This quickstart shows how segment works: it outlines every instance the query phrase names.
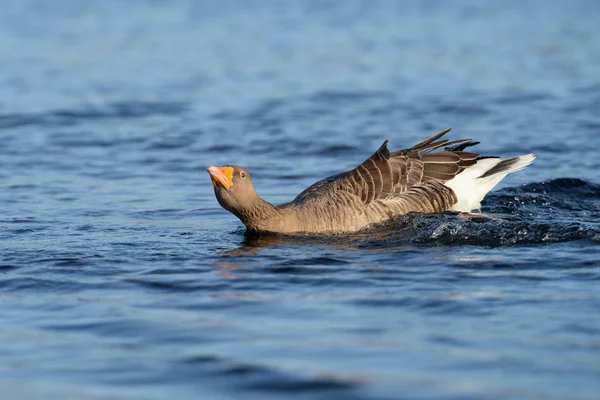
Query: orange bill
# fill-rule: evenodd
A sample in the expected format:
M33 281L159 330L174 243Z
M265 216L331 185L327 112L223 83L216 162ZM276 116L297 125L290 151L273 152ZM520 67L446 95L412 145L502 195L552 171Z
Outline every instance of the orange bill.
M221 184L225 189L229 189L232 185L232 181L234 169L231 167L221 167L211 166L207 168L207 172L210 174L213 185Z

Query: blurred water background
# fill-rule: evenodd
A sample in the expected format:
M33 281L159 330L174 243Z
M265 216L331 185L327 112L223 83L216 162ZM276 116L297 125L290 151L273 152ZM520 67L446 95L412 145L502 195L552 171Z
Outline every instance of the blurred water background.
M352 399L596 399L600 390L600 156L600 3L596 1L160 1L1 0L0 13L0 394L7 399L335 398ZM392 149L408 147L446 127L454 127L451 138L475 138L482 153L509 157L531 152L539 157L531 167L504 180L484 204L484 211L513 215L507 222L467 222L452 215L407 217L368 232L333 238L254 237L246 235L239 222L217 205L205 168L211 164L239 163L251 170L260 195L275 204L287 201L316 180L358 165L388 138Z

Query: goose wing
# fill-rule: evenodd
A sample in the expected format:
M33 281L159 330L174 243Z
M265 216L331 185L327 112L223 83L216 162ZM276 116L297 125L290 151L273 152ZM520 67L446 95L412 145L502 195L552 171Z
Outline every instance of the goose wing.
M301 205L324 198L330 197L342 192L352 194L358 198L365 206L377 200L383 200L396 198L409 191L413 194L428 193L435 187L440 187L434 183L443 183L452 179L466 168L476 163L479 154L464 151L466 147L479 144L468 139L464 139L450 142L446 139L440 139L451 130L446 129L408 149L390 152L387 147L387 139L374 154L354 169L325 179L314 184L298 195L291 204ZM429 190L411 190L420 186L427 186Z

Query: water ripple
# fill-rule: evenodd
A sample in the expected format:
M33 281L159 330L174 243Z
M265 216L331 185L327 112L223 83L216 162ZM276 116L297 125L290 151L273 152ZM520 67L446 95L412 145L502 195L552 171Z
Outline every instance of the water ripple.
M41 113L31 114L10 114L0 115L0 128L7 129L33 125L47 128L50 127L71 126L80 122L92 120L121 119L125 119L146 117L154 115L175 115L180 114L186 110L188 106L184 103L162 102L150 102L131 101L127 102L118 102L99 107L90 106L86 108L69 110L55 110ZM111 144L107 142L102 142L98 145L105 146L110 146ZM79 142L73 142L74 145Z

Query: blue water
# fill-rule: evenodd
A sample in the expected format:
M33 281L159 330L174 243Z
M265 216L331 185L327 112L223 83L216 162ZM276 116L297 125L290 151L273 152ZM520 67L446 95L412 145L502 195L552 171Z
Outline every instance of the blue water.
M600 390L600 111L600 4L596 1L532 2L426 1L84 1L1 0L0 13L0 394L6 399L264 399L269 398L418 399L596 399ZM274 203L286 202L315 181L358 165L388 138L392 149L407 147L449 126L454 139L469 137L481 141L478 152L508 157L533 152L539 157L531 167L504 180L484 204L483 211L511 215L504 221L467 221L452 215L411 215L367 232L326 238L246 235L239 221L218 206L205 167L234 162L250 169L260 195Z

